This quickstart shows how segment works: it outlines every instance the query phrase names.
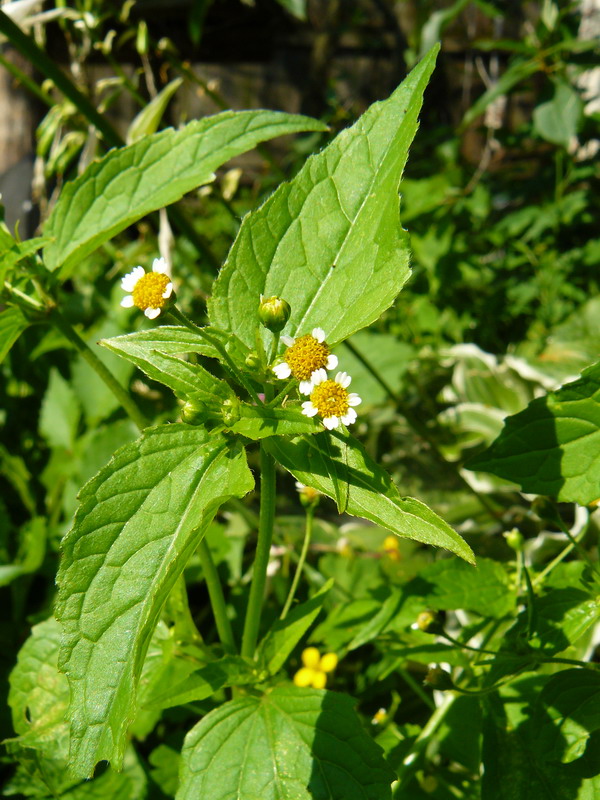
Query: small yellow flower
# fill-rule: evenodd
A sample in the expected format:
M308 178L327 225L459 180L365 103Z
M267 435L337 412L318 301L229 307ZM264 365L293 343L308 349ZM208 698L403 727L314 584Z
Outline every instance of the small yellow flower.
M301 655L301 659L304 666L295 673L293 680L294 684L299 687L312 687L317 689L321 689L325 688L327 680L327 673L333 672L337 666L338 662L338 656L334 653L327 653L321 657L317 648L313 647L309 647L304 650Z
M298 481L294 484L299 494L301 503L306 507L317 505L321 496L321 493L315 489L305 485Z
M385 538L382 547L382 549L387 556L392 560L397 561L401 559L401 554L399 548L399 541L397 536L391 535Z
M383 724L387 719L387 712L385 708L381 708L372 716L371 723L374 725Z
M346 372L338 372L333 380L328 378L324 369L320 369L312 375L310 399L302 403L302 414L311 417L319 414L325 427L330 430L338 426L340 422L346 425L354 423L357 417L356 412L353 407L359 405L362 401L357 393L348 393L347 389L352 379Z
M173 292L173 285L169 276L166 262L162 257L153 260L152 271L148 273L140 266L136 267L121 280L121 288L129 293L121 302L121 306L127 308L136 307L143 311L146 317L150 319L155 319L166 305Z
M285 336L280 339L288 346L283 356L283 360L272 368L277 378L284 379L292 376L300 381L299 389L302 394L308 395L312 390L312 378L318 370L330 370L335 368L338 363L337 357L331 354L329 347L325 341L325 332L319 328L314 328L311 334L304 335L297 339Z

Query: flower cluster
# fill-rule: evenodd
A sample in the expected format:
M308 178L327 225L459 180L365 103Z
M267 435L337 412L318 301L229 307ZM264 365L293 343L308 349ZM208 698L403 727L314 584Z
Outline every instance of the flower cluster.
M346 372L337 372L334 379L328 378L327 371L335 369L339 363L337 357L331 353L325 339L325 332L320 328L314 328L311 334L307 334L295 339L287 336L281 338L287 348L281 360L271 369L279 379L286 379L291 376L299 380L299 390L301 394L308 395L309 399L302 404L302 413L310 417L318 415L327 429L332 430L340 424L348 425L354 423L357 417L354 407L362 402L357 393L347 392L352 379Z
M317 689L324 689L327 682L327 674L333 672L337 666L338 662L338 656L334 653L327 653L321 656L317 648L313 647L308 647L302 652L301 657L303 667L296 672L293 678L294 684L299 687L306 687L310 686Z

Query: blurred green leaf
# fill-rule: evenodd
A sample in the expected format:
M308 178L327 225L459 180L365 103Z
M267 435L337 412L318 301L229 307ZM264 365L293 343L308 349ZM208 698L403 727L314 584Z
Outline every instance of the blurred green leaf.
M281 686L260 697L245 697L228 702L206 715L188 734L183 747L178 800L188 800L210 796L212 800L228 800L234 796L267 800L328 800L333 797L342 797L346 800L389 800L394 773L387 767L381 750L363 728L353 708L354 700L344 695L325 691Z
M56 368L51 368L48 386L42 402L39 425L39 430L51 447L61 447L67 450L71 450L75 442L81 411L77 396L68 382L64 379Z
M473 470L490 472L520 485L523 491L554 497L561 501L588 504L600 497L600 363L583 371L581 378L531 402L525 410L506 419L503 431L487 450L467 463L467 467Z
M570 143L577 134L583 114L583 104L579 95L569 84L559 83L556 87L553 99L537 106L533 112L534 131L540 136L547 141L567 149Z
M0 586L6 586L20 576L36 572L42 566L46 550L46 519L42 517L34 517L22 526L19 531L19 549L14 563L0 565Z
M178 77L173 80L164 87L138 114L131 123L128 129L126 140L127 145L134 143L144 137L156 132L162 118L171 99L183 82L182 78Z
M18 308L14 307L4 309L0 314L0 364L3 361L10 350L22 333L29 327L30 323Z

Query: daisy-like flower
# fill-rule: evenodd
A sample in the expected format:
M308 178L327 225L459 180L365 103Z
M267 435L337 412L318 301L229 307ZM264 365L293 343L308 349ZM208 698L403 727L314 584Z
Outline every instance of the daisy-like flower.
M280 338L287 347L283 356L283 360L272 368L278 379L285 379L292 376L300 381L299 389L302 394L308 395L312 390L312 379L317 371L334 369L338 363L337 357L330 353L329 347L325 341L325 332L320 328L314 328L311 334L307 334L296 339L286 336Z
M336 428L340 422L348 426L356 421L357 415L353 407L361 404L361 398L355 393L348 393L347 388L351 382L351 378L346 372L338 372L333 380L328 378L324 369L320 369L313 375L309 401L302 402L302 414L311 417L318 414L322 419L325 427L330 430Z
M121 302L121 306L127 308L136 307L143 311L146 317L150 319L155 319L166 305L173 291L173 285L168 274L168 268L164 258L158 258L153 260L152 271L147 274L143 266L137 266L121 280L121 288L129 293Z

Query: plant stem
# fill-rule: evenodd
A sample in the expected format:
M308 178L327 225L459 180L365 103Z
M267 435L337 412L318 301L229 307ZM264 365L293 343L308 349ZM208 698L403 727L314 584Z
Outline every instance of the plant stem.
M196 325L176 306L169 307L169 313L179 322L202 338L213 347L219 353L237 381L243 386L255 402L260 405L263 404L256 392L251 385L239 370L236 365L227 352L223 345L203 328Z
M571 532L565 524L560 519L559 526L562 531L568 538L573 548L575 548L580 556L595 574L597 578L600 578L600 572L597 567L581 544L579 540L573 536Z
M110 371L75 330L56 307L50 312L50 320L76 348L81 355L108 387L119 401L128 415L141 431L148 426L147 420L128 393L121 385Z
M54 99L40 88L36 82L9 60L0 53L0 62L13 76L17 80L46 105L51 108L54 104Z
M276 484L275 461L261 442L260 451L261 491L260 498L260 514L257 545L250 591L243 633L241 655L250 658L254 657L258 635L271 546L272 542L276 495Z
M203 572L218 633L220 640L226 653L236 653L237 650L230 622L227 613L225 600L220 579L209 548L205 538L203 538L199 546L198 550Z
M305 531L304 539L302 548L290 590L280 617L281 621L285 619L288 613L294 598L295 594L306 558L309 549L312 533L314 514L314 508L309 506L306 510Z
M537 587L540 583L542 583L547 574L548 574L577 546L571 542L532 580L533 587ZM576 542L581 541L586 535L589 523L589 517L588 520L578 535L574 538Z

